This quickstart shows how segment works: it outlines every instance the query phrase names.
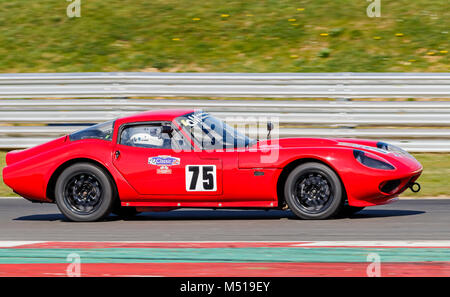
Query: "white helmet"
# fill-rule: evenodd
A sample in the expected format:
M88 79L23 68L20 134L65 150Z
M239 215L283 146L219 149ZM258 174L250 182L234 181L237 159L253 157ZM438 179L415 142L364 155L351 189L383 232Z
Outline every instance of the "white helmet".
M155 135L156 136L151 135L148 133L135 133L130 139L133 144L151 145L154 146L163 146L164 140Z

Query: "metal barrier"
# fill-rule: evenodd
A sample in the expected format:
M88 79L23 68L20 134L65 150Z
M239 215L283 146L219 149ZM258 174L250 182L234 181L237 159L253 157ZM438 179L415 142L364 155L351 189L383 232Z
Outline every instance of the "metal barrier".
M48 74L0 74L0 98L81 97L111 97L160 96L253 97L338 98L367 98L380 97L384 98L403 97L421 97L440 98L449 97L450 73L310 73L304 74L298 73L245 73L140 73L70 73Z
M81 124L92 124L151 109L174 108L186 108L203 109L222 118L233 117L279 117L281 137L345 137L378 139L387 141L414 152L450 152L450 101L359 101L325 100L223 100L126 99L117 97L182 96L247 97L289 97L294 98L313 97L336 98L396 97L420 98L425 97L450 98L450 74L348 74L344 73L326 74L249 74L119 73L82 73L78 74L0 74L0 98L31 98L27 99L0 99L0 148L7 149L29 147L82 128ZM86 96L90 99L49 99L54 98L73 98ZM115 97L106 100L94 97Z

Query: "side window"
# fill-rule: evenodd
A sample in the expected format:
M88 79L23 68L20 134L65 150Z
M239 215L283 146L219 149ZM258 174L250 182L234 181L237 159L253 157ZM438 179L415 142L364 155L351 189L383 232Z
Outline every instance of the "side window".
M109 121L107 122L95 125L79 131L77 131L69 135L69 139L72 141L80 140L85 139L99 139L103 140L110 141L112 140L112 136L114 124L114 121Z
M122 131L120 135L120 144L129 146L138 147L148 148L169 149L184 149L188 145L181 135L176 131L172 131L172 137L166 133L162 133L162 123L152 123L150 124L142 124L125 127ZM165 125L169 125L167 122Z

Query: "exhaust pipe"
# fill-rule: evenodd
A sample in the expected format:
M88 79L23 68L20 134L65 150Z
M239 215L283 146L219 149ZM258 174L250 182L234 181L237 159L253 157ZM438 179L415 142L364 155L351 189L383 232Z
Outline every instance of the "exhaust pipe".
M409 187L412 192L416 193L420 191L421 189L421 187L419 183L415 182L411 184L410 185Z

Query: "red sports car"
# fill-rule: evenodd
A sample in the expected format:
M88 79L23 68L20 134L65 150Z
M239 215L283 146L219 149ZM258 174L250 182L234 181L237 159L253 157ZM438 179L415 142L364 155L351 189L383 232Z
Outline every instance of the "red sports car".
M365 207L388 203L409 187L413 190L419 190L420 186L415 182L422 172L422 165L402 149L382 142L344 139L294 138L253 140L229 125L207 113L190 110L161 110L147 112L99 124L29 149L9 152L6 156L7 167L3 170L3 181L18 194L34 202L56 203L61 212L69 219L75 221L95 221L105 217L112 212L124 216L130 216L143 211L165 211L184 207L207 208L270 208L289 209L298 217L304 219L326 219L343 212L350 213L358 211ZM267 126L269 133L273 126L270 122Z

